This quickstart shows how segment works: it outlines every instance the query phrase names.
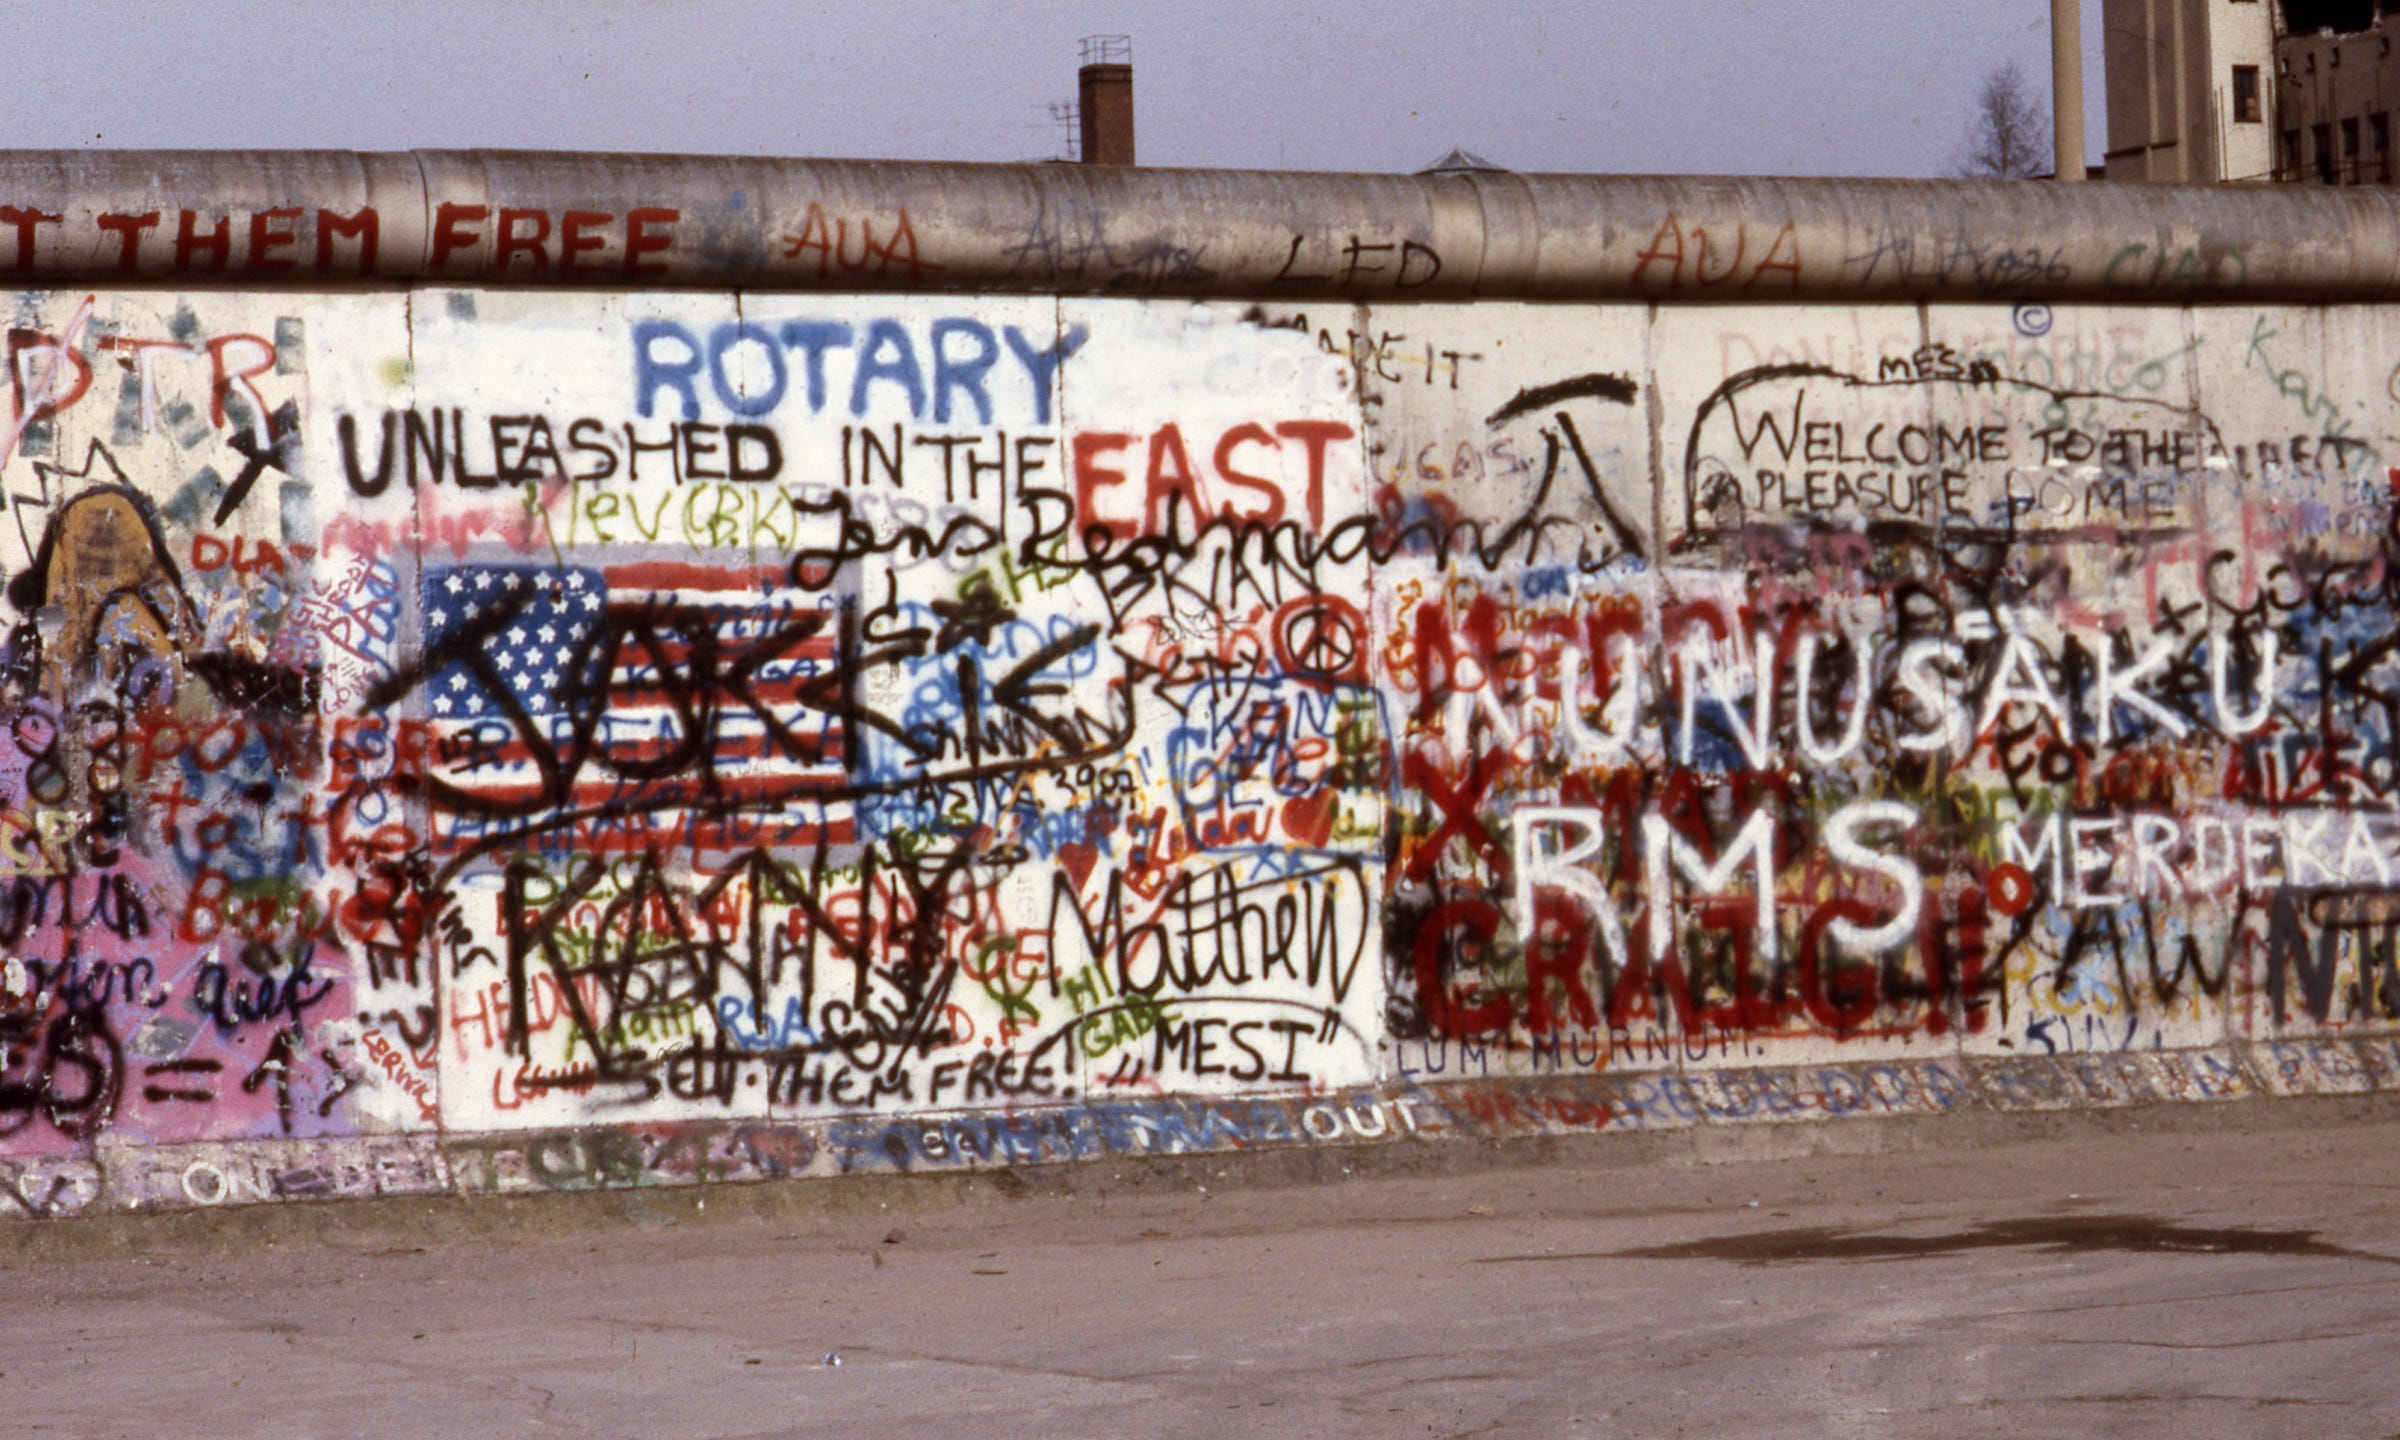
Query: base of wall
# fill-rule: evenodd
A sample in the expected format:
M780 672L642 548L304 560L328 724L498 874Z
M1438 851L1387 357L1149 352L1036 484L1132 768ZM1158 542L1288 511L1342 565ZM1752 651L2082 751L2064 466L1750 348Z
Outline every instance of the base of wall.
M1354 1169L1455 1159L1481 1165L1504 1153L1538 1160L1551 1143L1620 1135L1689 1136L1681 1150L1699 1160L1797 1152L1769 1135L1856 1118L1931 1120L2115 1111L2154 1105L2223 1105L2316 1096L2400 1095L2400 1036L2267 1042L2188 1051L1924 1061L1620 1075L1588 1074L1468 1080L1418 1078L1331 1094L1250 1098L1164 1097L895 1118L855 1117L796 1123L702 1122L451 1136L416 1135L139 1146L101 1141L91 1154L0 1162L0 1210L15 1218L49 1219L290 1202L657 1192L675 1188L829 1177L989 1177L1001 1191L1070 1188L1032 1177L1180 1158L1278 1157L1271 1169L1303 1182ZM1974 1127L1939 1126L1925 1143L1973 1142Z

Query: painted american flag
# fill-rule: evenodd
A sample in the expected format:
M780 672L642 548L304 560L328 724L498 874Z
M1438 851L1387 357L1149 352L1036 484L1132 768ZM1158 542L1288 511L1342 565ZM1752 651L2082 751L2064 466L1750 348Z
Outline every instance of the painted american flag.
M421 692L432 742L436 846L438 850L721 851L850 843L856 836L840 724L825 708L837 628L821 596L792 587L779 568L652 561L600 567L478 562L427 568L421 583L427 668Z

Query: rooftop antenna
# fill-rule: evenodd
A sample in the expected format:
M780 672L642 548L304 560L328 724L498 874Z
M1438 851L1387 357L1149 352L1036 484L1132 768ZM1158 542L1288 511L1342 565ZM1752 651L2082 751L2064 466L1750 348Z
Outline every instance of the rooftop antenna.
M1051 134L1046 159L1074 163L1080 159L1080 117L1078 104L1073 101L1051 101L1041 106L1041 118L1034 123Z

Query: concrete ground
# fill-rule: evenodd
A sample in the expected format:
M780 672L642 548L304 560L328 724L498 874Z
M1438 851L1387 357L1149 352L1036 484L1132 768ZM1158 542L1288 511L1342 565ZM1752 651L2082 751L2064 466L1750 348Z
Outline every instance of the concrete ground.
M10 1435L499 1437L1034 1436L2171 1436L2388 1437L2400 1432L2400 1111L2285 1101L1990 1130L1908 1131L1862 1121L1702 1150L1606 1143L1419 1175L1391 1162L1305 1186L1234 1173L1222 1160L989 1185L824 1183L613 1200L344 1207L50 1224L9 1232L0 1405ZM1856 1153L1741 1156L1828 1145Z

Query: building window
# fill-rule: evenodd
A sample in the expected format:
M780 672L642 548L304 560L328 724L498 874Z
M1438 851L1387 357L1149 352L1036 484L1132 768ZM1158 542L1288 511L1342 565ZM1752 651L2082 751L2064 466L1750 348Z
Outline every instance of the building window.
M2341 147L2341 175L2343 184L2358 184L2361 178L2359 166L2359 122L2353 118L2340 121Z
M2301 133L2296 129L2287 129L2281 132L2281 164L2278 178L2287 181L2297 181L2300 177L2302 164Z
M2387 111L2370 116L2371 159L2375 183L2391 184L2390 117Z
M2330 124L2319 123L2311 127L2311 134L2317 179L2320 183L2331 184L2335 182L2335 160L2332 142L2332 129Z
M2234 118L2238 123L2260 123L2262 119L2260 68L2252 65L2237 65L2232 68L2232 90Z

